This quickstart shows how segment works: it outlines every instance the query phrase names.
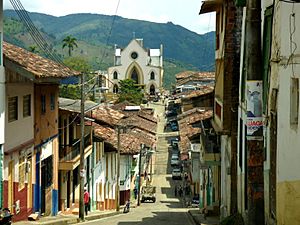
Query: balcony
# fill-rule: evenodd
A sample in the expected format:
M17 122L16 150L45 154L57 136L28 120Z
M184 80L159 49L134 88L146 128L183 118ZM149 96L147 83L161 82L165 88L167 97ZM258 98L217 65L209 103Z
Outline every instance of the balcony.
M73 143L73 144L66 146L60 146L60 155L59 166L59 170L72 170L76 168L80 163L80 147L81 143L80 139L75 139ZM91 135L89 134L85 136L84 141L84 158L87 158L92 152L92 148Z

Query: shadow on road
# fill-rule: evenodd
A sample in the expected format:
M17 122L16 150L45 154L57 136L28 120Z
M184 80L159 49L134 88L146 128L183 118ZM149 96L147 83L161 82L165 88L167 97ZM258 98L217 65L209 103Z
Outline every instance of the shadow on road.
M182 218L187 218L187 213L183 212L153 212L153 217L146 217L141 220L143 221L133 221L119 222L118 225L138 225L136 224L142 225L187 225L192 224L187 222L186 220L184 224L182 222L185 220Z

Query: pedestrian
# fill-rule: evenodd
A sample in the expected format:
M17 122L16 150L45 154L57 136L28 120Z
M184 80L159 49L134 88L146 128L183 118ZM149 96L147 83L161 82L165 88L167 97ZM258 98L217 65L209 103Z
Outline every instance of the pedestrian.
M177 195L177 184L175 187L175 198Z
M87 187L84 187L84 200L85 210L85 214L88 215L89 206L90 200L90 196L88 190L87 192Z
M179 190L178 192L180 197L182 196L183 192L182 187L180 185Z
M136 186L133 191L134 191L134 198L137 199L137 191L138 193Z

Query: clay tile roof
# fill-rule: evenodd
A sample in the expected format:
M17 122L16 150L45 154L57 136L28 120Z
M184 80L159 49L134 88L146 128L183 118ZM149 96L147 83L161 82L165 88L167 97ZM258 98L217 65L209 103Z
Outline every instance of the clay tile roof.
M5 58L22 67L27 71L33 74L35 79L44 78L66 78L72 76L76 76L80 75L80 72L71 69L63 65L53 61L49 59L44 58L36 54L30 52L26 50L3 41L3 53Z
M98 108L93 110L92 113L92 118L100 122L113 126L117 125L120 119L124 117L124 114L118 111L113 109L106 106L102 106Z
M117 110L124 111L126 106L134 106L136 105L127 101L125 101L120 103L115 104L112 106L111 107L112 109Z
M177 96L180 96L185 99L189 99L198 97L204 95L212 93L214 91L214 87L212 86L205 86L200 90L196 90L185 93L186 92L181 93Z
M120 153L123 154L136 154L139 152L141 143L144 143L142 139L137 137L137 136L132 134L124 133L125 134L120 134ZM94 131L94 135L110 145L117 150L118 148L118 142L117 135L115 130L109 127L104 126L94 123L93 122Z
M192 80L199 80L214 79L215 77L215 73L213 72L207 72L191 71L186 71L179 73L175 75L176 79L181 82L182 79L186 79L190 78Z
M194 108L178 116L179 131L180 137L180 147L181 151L186 152L189 147L191 137L192 138L201 133L201 128L198 126L194 126L202 120L205 120L210 118L214 115L212 110L203 110L199 108Z
M136 115L132 115L132 116L125 118L121 119L119 123L121 125L137 127L148 132L150 132L154 134L156 133L157 124L156 123L143 118Z

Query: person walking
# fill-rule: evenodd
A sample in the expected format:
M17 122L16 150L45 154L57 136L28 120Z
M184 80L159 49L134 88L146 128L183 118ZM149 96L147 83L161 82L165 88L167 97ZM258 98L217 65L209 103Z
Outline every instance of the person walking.
M90 195L88 191L87 192L87 187L84 187L84 200L85 210L85 214L88 215L89 205Z

